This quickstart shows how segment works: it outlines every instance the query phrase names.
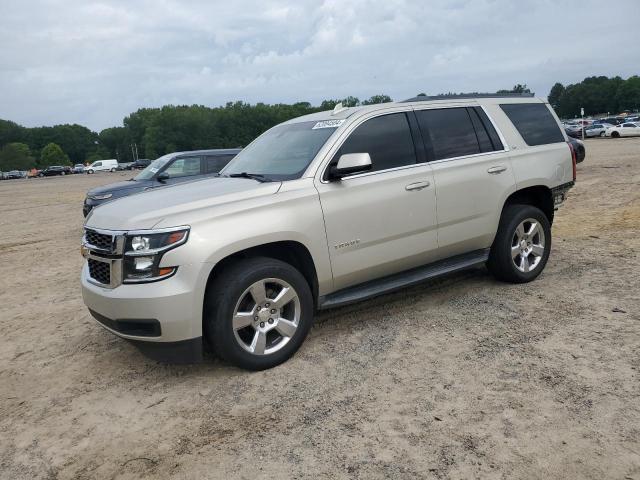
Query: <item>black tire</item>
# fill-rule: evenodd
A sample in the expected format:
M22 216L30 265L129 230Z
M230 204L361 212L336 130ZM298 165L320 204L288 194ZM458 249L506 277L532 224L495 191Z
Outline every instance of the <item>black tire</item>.
M256 257L240 260L225 269L208 287L205 298L203 326L205 337L216 355L234 365L243 369L256 371L271 368L282 363L294 355L306 337L312 325L314 313L313 299L310 287L303 275L291 265L275 259L263 257ZM246 289L256 282L270 278L277 278L285 281L297 292L300 303L300 318L296 331L281 349L271 354L259 355L253 354L242 348L235 336L232 322L235 308Z
M603 131L599 133L600 138L601 137L604 137L605 136L605 132Z
M111 173L116 172L116 169L115 168L111 168L110 172L113 172Z
M611 133L611 137L614 138L620 138L620 133L615 131Z
M549 220L541 210L531 205L514 204L506 206L503 211L497 233L492 247L487 265L491 273L499 280L512 283L524 283L532 281L538 277L543 270L547 262L551 247L551 229ZM531 271L521 271L516 267L515 260L512 256L512 247L518 247L514 243L517 227L528 219L535 219L542 228L544 244L544 250L537 265ZM522 257L517 257L520 262Z

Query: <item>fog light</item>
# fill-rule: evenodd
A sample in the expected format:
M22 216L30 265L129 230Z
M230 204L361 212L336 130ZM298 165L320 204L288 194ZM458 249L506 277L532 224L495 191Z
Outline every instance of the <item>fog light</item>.
M154 261L153 257L147 257L141 256L143 257L135 257L134 260L135 269L138 270L146 270L153 266Z

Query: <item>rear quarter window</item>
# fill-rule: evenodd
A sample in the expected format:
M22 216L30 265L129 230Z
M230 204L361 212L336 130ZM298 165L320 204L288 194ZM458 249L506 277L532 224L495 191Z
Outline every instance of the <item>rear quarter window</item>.
M533 146L564 142L564 138L560 129L555 119L549 110L546 104L538 103L533 104L501 104L500 107L511 121L523 138L527 145Z

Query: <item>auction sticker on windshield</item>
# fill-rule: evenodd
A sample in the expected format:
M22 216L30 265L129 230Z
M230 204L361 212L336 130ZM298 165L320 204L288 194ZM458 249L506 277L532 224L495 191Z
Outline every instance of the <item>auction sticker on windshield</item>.
M315 124L312 128L312 129L333 128L339 127L341 125L345 122L345 118L340 120L332 120L320 121Z

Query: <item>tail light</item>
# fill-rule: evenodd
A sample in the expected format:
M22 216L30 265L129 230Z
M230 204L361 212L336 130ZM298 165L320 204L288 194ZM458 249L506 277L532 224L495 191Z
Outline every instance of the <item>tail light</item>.
M570 143L568 143L571 152L572 160L573 177L573 181L575 182L577 177L577 153L574 146Z

